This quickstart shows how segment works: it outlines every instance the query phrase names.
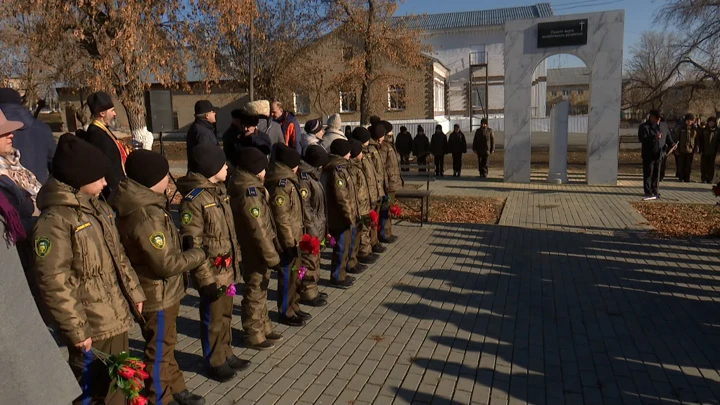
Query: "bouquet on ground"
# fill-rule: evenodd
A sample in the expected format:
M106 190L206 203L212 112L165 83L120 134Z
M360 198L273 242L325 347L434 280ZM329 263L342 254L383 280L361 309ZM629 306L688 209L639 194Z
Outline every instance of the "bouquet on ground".
M94 348L91 348L93 354L108 367L108 372L112 382L111 391L120 390L126 397L129 401L129 405L147 405L147 399L140 394L145 379L149 378L149 374L145 370L146 364L135 357L131 357L129 353L124 351L116 355L110 355Z
M319 255L321 244L318 238L312 236L308 234L304 234L301 239L298 245L303 252L309 253L316 256Z

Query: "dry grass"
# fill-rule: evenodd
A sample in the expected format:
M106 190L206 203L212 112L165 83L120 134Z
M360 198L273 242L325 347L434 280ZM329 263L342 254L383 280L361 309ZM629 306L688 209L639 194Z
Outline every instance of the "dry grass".
M706 204L675 204L661 203L636 202L632 204L646 219L651 226L655 229L654 234L665 238L686 238L703 237L716 238L720 237L720 207Z
M463 223L496 224L500 217L505 202L505 198L471 197L449 196L430 196L429 221L439 223ZM398 200L402 212L399 219L405 220L411 222L420 222L420 202L417 200Z

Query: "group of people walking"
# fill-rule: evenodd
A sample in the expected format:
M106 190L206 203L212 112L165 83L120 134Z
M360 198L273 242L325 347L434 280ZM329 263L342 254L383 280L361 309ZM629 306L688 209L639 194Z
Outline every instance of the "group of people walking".
M250 363L233 355L231 325L236 284L242 280L241 318L246 346L259 350L272 349L284 336L273 330L266 303L271 271L278 273L278 322L299 328L313 317L300 306L325 306L329 297L318 289L321 247L331 245L330 286L346 289L353 286L356 274L364 272L387 248L383 245L395 242L390 213L395 191L402 186L398 158L392 142L392 125L375 117L370 128L356 127L347 140L338 115L330 117L325 128L319 120L308 121L304 128L282 111L272 120L253 104L232 114L239 121L221 149L214 132L215 107L205 100L196 103L196 120L188 134L188 173L176 182L182 195L177 222L170 212L166 193L170 180L170 165L163 155L149 150L127 150L108 129L115 114L110 96L100 91L87 98L94 120L86 132L62 135L42 172L47 176L44 184L18 162L6 164L19 155L11 140L26 124L0 116L0 159L0 181L12 182L12 193L0 192L0 213L7 242L16 244L25 274L29 288L20 289L18 303L37 303L13 316L19 323L35 322L27 337L38 346L20 350L30 364L44 364L31 381L49 378L46 403L123 404L127 401L121 390L112 390L108 371L95 352L113 355L129 350L128 332L138 321L145 343L147 401L154 404L204 404L204 398L189 391L173 354L177 340L176 319L190 282L198 290L202 354L210 377L222 382L232 378ZM36 307L69 351L69 368L64 366ZM30 393L18 389L8 403L29 403ZM265 131L281 130L275 142L259 127L263 119ZM8 202L6 195L19 196Z
M638 129L638 139L641 144L641 152L643 164L644 194L644 200L654 200L660 198L659 189L659 184L665 177L667 159L669 155L674 155L676 170L675 175L680 182L690 182L693 164L695 155L700 155L700 182L709 184L713 182L715 175L715 163L717 155L720 150L720 129L718 129L716 117L709 117L706 122L698 122L693 114L686 114L681 122L671 127L665 119L664 115L661 111L654 109L649 112L648 118Z

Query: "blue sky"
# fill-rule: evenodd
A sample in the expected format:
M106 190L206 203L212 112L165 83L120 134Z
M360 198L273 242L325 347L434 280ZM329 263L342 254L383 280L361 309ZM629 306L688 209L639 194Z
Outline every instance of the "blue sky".
M638 41L642 32L653 28L655 12L666 0L560 0L556 1L540 0L505 0L501 2L486 0L407 0L399 5L398 15L411 13L418 14L426 13L431 14L449 12L467 11L529 5L544 2L550 2L556 15L581 13L597 11L625 9L624 57L628 58L630 47ZM548 68L582 66L582 62L573 57L560 55L548 61Z

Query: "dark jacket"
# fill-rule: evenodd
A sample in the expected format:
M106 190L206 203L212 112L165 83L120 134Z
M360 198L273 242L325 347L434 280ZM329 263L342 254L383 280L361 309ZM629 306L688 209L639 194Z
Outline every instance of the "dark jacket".
M396 151L401 155L410 155L413 149L413 144L412 135L407 131L398 133L395 143Z
M125 174L122 160L117 140L113 134L105 132L102 128L91 124L82 136L85 140L101 150L108 159L110 164L109 169L105 177L107 185L103 191L104 198L109 198L112 191L116 190L120 181L125 178Z
M487 155L495 151L495 143L493 130L488 127L483 128L478 128L475 133L472 148L475 153L481 155Z
M297 153L302 153L302 149L300 143L301 136L304 131L293 114L288 111L284 111L281 117L274 121L280 124L283 132L285 144L290 147L296 149Z
M239 150L245 147L255 147L261 150L264 154L269 155L271 151L271 142L269 137L266 133L259 130L256 130L255 134L244 136L244 128L239 128L232 125L223 133L223 149L228 161L233 162L235 156Z
M720 147L720 128L716 126L712 128L706 126L701 132L699 144L700 153L707 156L716 156Z
M202 144L206 144L219 145L217 138L215 125L203 119L197 118L195 120L188 130L186 138L187 154L188 168L188 172L197 172L197 168L195 166L193 158L193 151L195 146Z
M436 156L443 155L447 153L447 136L441 131L437 131L432 135L430 149L432 154Z
M305 231L304 222L304 214L297 175L286 165L279 162L273 162L265 179L265 185L270 197L270 208L275 222L277 238L285 253L296 249Z
M663 150L673 145L673 141L669 134L663 133L661 131L660 126L649 121L647 121L640 125L638 132L638 139L641 144L641 156L644 161L650 161L659 159L662 156ZM659 138L658 134L663 134Z
M328 232L327 221L327 203L324 190L320 181L321 169L313 168L305 162L301 162L297 175L299 180L300 194L303 201L302 205L304 212L304 224L307 233L320 239L321 240L325 239Z
M697 141L699 130L695 125L688 126L684 125L676 129L679 144L677 149L678 153L697 153L699 149L699 146Z
M31 113L21 105L15 104L0 104L0 108L8 120L13 121L19 121L23 123L23 127L13 132L14 136L13 141L13 146L21 152L21 164L33 173L39 182L43 184L47 181L51 168L51 164L56 148L56 143L51 130L48 125L34 118Z
M464 133L461 131L456 132L450 134L448 142L448 151L453 154L458 154L467 153L467 145Z
M416 136L413 141L413 154L417 157L421 157L430 153L430 144L429 140L427 136L424 132L419 132Z

